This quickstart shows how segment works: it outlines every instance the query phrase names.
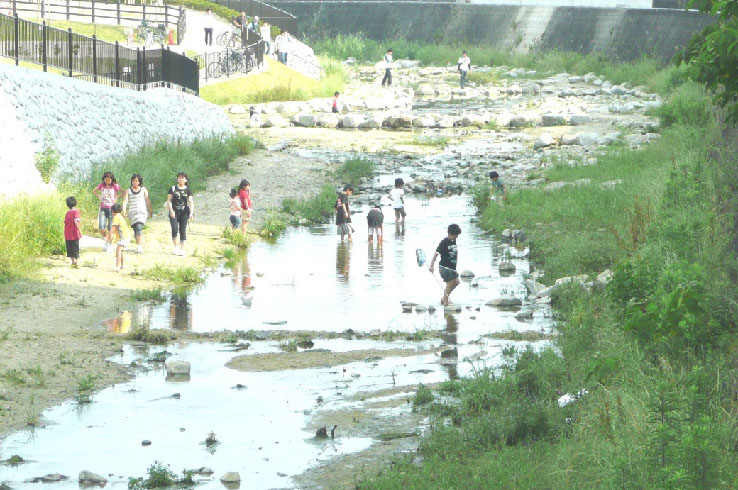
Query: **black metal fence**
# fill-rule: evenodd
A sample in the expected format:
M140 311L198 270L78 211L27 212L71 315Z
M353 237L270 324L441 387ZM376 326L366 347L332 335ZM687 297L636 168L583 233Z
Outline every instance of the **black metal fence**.
M203 54L193 57L200 69L200 78L207 82L212 79L224 76L228 77L238 73L247 73L254 69L263 65L265 50L265 42L260 38L254 43L237 47L228 47L222 51Z
M250 17L257 16L263 21L276 26L283 30L286 30L297 37L298 33L298 28L297 17L285 11L271 5L262 2L258 0L211 0L216 3L237 11L244 12Z
M22 61L41 65L46 72L49 67L64 71L66 75L112 86L143 90L156 86L164 86L195 94L199 93L198 65L196 61L167 49L133 49L97 40L95 36L89 37L73 33L70 29L66 31L21 19L17 16L0 15L0 56L13 58L17 66Z

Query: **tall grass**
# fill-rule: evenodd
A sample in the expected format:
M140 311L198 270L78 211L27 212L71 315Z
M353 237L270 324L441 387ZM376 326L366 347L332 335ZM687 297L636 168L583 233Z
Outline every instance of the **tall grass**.
M305 200L285 199L282 203L282 212L292 217L294 223L321 223L327 221L335 212L335 208L337 196L336 190L330 185L325 184L321 189L319 193L311 198Z
M93 186L98 184L104 171L114 172L119 184L124 188L128 188L131 174L138 173L143 177L144 185L149 191L149 195L153 206L161 205L166 199L168 189L176 183L176 174L180 171L185 171L188 175L192 192L204 191L206 179L211 176L228 171L230 162L237 157L251 152L256 144L248 136L237 135L221 141L217 138L196 141L188 144L162 142L142 149L135 153L96 165L87 181L88 185Z
M372 160L361 156L355 155L344 162L340 167L335 170L335 174L338 179L344 183L349 184L359 184L363 178L373 177L375 170L375 165Z

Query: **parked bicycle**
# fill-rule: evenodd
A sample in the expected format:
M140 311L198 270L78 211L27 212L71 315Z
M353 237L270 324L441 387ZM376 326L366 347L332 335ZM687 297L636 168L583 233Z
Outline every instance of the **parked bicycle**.
M241 28L233 28L223 32L217 36L215 40L217 45L227 47L236 47L241 45L242 41L241 32Z
M207 70L207 76L213 78L217 78L225 74L240 72L247 73L253 69L256 64L254 53L250 47L243 49L239 49L227 50L219 54L217 60L209 63Z
M142 21L137 30L137 39L139 43L144 45L145 48L150 48L156 44L163 45L166 39L166 24L158 24L155 28L149 25L148 21Z

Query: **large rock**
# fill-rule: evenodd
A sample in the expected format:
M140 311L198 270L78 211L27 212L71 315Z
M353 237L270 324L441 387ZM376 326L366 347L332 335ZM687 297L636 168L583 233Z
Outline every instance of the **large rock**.
M421 96L432 96L436 95L436 91L435 87L429 84L422 84L416 89L415 94Z
M546 114L542 116L541 125L546 127L566 125L566 120L563 115L555 114Z
M592 119L589 115L577 114L578 115L574 115L570 116L569 121L570 125L575 126L583 125L591 123Z
M364 117L359 114L347 114L342 120L342 127L347 128L358 128L360 124L364 122Z
M437 127L442 128L452 128L455 124L457 122L457 118L456 118L452 116L442 115L438 120L436 124Z
M545 148L554 145L555 141L552 135L548 133L544 133L539 136L534 142L534 149L537 150L541 148Z
M316 127L316 118L314 114L308 113L296 113L292 118L292 122L300 126L305 127Z
M241 105L233 105L229 107L228 112L231 114L245 114L249 112Z
M461 119L461 125L465 127L475 126L476 127L481 127L487 124L487 119L483 116L476 114L466 114Z
M166 368L168 376L189 375L191 368L190 363L183 361L168 359L165 363Z
M241 481L240 474L237 472L227 472L221 476L220 481L224 483L237 483Z
M594 146L598 145L600 136L597 132L586 132L584 133L580 133L576 135L575 140L575 144L581 146L587 147L588 146Z
M522 306L522 300L521 300L513 295L505 295L491 300L486 303L487 306L498 307L518 307Z
M524 116L519 115L515 115L508 122L507 126L513 128L520 128L533 125L529 119Z
M327 114L320 114L316 115L315 124L318 127L331 128L336 128L341 120L338 115L331 113Z
M97 486L104 487L107 483L107 479L103 478L103 477L89 471L84 470L79 473L78 481L81 486Z
M412 123L413 127L422 128L429 128L435 126L436 122L434 118L430 116L421 116L414 118Z
M397 115L395 116L390 116L385 119L385 126L393 129L406 128L412 128L413 116L411 115Z
M384 118L380 115L374 115L369 117L359 124L358 128L365 129L381 129L384 122Z
M460 277L465 278L472 278L476 275L470 270L462 270L460 274L459 273Z
M271 127L275 127L280 128L289 127L290 125L289 121L285 118L279 115L272 115L265 119L262 127L267 128Z

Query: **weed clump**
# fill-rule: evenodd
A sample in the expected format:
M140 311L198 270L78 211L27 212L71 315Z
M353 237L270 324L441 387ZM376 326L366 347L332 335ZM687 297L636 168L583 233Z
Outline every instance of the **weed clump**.
M182 477L179 477L166 466L162 463L155 461L147 470L148 477L129 478L128 485L128 490L141 490L159 488L173 487L179 485L184 485L189 486L194 485L193 473L185 470L184 469Z

